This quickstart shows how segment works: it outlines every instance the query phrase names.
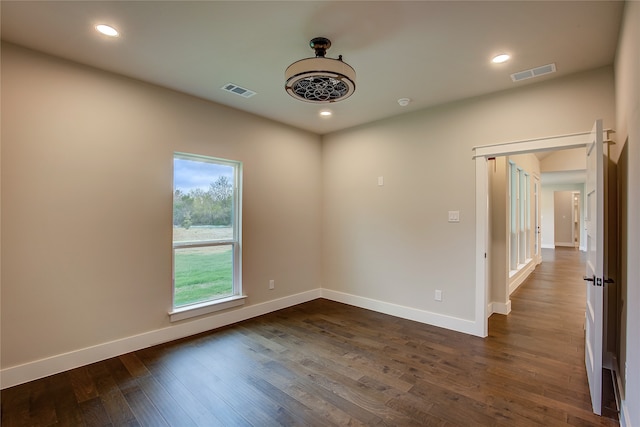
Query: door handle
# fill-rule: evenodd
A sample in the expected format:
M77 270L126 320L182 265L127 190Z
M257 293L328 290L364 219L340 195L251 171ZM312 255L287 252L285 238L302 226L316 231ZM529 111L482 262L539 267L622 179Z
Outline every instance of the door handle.
M583 279L584 281L595 282L595 275L592 277L583 276Z

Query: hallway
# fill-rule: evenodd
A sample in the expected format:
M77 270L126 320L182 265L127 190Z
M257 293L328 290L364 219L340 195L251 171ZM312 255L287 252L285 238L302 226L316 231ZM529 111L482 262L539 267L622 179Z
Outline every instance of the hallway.
M521 370L520 382L530 382L532 391L536 389L535 385L542 380L542 389L534 392L557 401L558 408L571 407L591 411L589 389L584 364L585 283L582 279L585 271L585 253L572 248L559 247L555 249L542 249L543 261L520 287L511 295L512 311L508 316L494 315L489 319L489 336L493 344L504 346L506 355L514 359L513 370ZM617 419L610 385L604 395L608 396L603 405L603 423L606 417Z

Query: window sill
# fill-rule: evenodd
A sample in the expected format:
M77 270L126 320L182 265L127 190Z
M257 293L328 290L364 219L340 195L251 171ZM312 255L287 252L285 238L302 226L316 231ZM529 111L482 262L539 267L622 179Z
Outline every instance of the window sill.
M212 301L209 301L198 304L191 305L174 309L168 313L170 317L170 321L174 322L191 318L239 306L244 305L247 295L238 295Z
M516 275L526 267L529 265L532 260L532 258L527 258L524 263L520 264L518 264L515 270L510 270L509 273L509 279L513 278Z

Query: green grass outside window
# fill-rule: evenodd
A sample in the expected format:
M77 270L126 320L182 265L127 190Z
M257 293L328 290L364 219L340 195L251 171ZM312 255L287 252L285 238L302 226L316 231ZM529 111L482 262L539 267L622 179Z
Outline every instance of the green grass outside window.
M174 263L175 296L174 305L178 307L200 302L227 297L233 295L233 273L232 252L230 247L215 247L213 251L201 250L175 250Z

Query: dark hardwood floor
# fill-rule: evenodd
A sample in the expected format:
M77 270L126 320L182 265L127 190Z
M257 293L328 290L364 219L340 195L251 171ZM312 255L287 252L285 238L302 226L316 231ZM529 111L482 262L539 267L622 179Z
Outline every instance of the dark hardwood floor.
M488 338L482 339L325 300L315 300L219 330L117 357L1 391L2 426L290 426L364 425L383 426L570 426L617 425L616 420L592 415L584 365L584 303L583 263L580 253L569 249L544 252L544 261L512 297L512 314L491 316Z

